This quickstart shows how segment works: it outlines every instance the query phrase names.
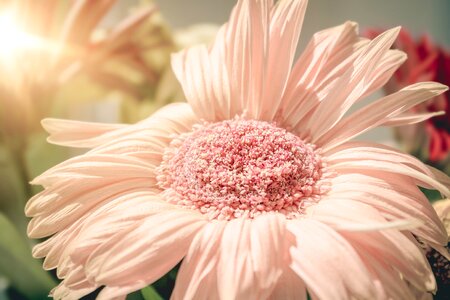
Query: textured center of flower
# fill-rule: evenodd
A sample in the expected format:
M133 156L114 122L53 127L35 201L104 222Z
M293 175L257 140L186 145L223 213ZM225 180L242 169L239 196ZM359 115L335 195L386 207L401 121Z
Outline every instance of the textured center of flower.
M237 119L216 123L206 124L198 127L192 132L174 140L164 156L163 162L159 168L159 185L166 190L168 201L195 209L209 215L210 219L231 219L241 217L253 217L264 212L277 211L291 217L300 214L308 203L316 202L323 192L321 181L323 170L321 159L314 146L303 141L298 137L273 124L261 121Z

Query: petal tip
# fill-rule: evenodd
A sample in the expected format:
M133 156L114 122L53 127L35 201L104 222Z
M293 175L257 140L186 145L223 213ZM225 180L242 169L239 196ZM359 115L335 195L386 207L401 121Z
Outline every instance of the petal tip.
M401 26L397 26L387 30L380 34L376 39L383 38L385 38L391 44L395 41L401 30Z
M47 132L51 134L55 129L54 124L57 119L51 118L45 118L40 121L40 123L43 129Z

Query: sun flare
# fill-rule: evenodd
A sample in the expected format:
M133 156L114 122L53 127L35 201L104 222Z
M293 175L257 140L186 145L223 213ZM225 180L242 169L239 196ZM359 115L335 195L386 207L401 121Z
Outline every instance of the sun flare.
M0 55L1 59L9 59L13 57L23 50L30 49L36 49L42 47L42 39L27 32L19 23L16 18L14 14L10 12L5 12L0 15L0 39L1 43L0 50Z

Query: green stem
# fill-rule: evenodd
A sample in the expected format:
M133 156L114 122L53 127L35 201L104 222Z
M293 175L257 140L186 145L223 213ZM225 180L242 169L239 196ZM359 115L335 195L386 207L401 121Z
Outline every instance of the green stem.
M13 156L15 161L19 175L20 178L23 185L26 197L25 201L26 201L31 197L33 196L33 191L31 186L29 182L31 181L31 177L28 171L28 168L26 158L26 144L22 143L21 147L12 153ZM25 205L25 203L22 204Z

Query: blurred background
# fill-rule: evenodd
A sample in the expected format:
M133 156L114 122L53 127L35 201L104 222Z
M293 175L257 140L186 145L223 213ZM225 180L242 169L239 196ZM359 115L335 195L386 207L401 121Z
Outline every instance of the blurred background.
M348 20L356 21L363 27L391 27L401 25L418 34L427 32L431 34L435 40L446 44L450 44L450 35L448 30L450 26L450 19L448 15L450 11L450 0L431 0L427 1L415 0L397 0L393 1L385 0L309 0L307 11L302 33L303 43L315 32L324 28L334 26ZM231 0L193 0L187 1L167 0L157 2L167 19L173 27L181 27L200 22L214 22L223 23L228 19L229 13L235 2ZM129 0L130 4L136 0Z
M27 237L26 229L29 219L23 214L26 201L41 190L28 184L30 180L50 167L80 152L49 145L40 123L43 118L54 117L88 121L130 123L139 121L169 102L183 101L182 92L170 69L170 54L190 45L211 42L218 27L227 20L236 0L104 0L100 1L78 0L0 0L0 300L13 299L45 299L49 290L57 284L55 273L42 270L42 261L31 258L31 249L44 236ZM449 85L450 75L450 0L338 0L310 0L300 40L299 54L315 32L351 20L359 23L361 34L372 37L381 30L400 25L405 29L396 47L409 53L410 63L401 73L416 75L403 77L397 74L385 89L378 91L367 99L366 103L415 81L436 80ZM402 129L378 128L359 138L394 145L449 173L450 122L448 114L422 126L414 126L406 131ZM441 110L449 111L448 94L416 109L421 112ZM156 284L156 289L165 297L176 275L171 273ZM141 299L143 295L137 294L130 298ZM430 199L437 196L431 193Z

